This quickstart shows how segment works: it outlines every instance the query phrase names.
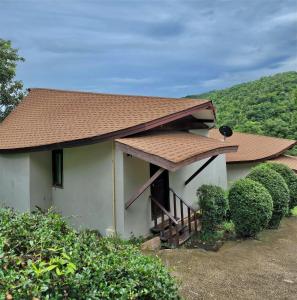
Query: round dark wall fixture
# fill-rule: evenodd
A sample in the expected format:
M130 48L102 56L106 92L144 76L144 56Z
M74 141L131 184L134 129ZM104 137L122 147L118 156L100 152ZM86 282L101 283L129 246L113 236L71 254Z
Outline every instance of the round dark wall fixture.
M228 126L224 125L219 128L219 132L225 137L223 138L231 137L233 133L232 129Z

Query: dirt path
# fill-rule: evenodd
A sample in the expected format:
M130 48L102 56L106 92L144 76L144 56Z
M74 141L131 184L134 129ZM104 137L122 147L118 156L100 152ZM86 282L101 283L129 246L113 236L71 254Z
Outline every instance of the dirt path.
M288 218L283 221L279 230L269 230L262 232L258 240L248 240L241 242L228 242L216 253L193 249L163 250L159 251L158 254L167 266L171 268L172 272L181 282L180 293L186 299L274 299L297 299L297 218Z

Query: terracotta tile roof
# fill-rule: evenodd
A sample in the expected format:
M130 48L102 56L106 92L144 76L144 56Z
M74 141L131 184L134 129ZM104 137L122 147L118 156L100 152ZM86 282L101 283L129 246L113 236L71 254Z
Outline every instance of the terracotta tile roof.
M203 108L212 108L212 103L208 100L177 99L154 97L117 95L44 89L31 89L29 94L3 122L0 127L0 151L22 150L50 145L55 146L72 146L78 141L88 143L116 136L119 137L127 135L127 131L140 132L182 117Z
M225 142L221 142L217 140L195 134L183 132L166 132L164 133L154 133L138 136L116 139L117 146L122 150L127 153L155 164L167 169L171 171L175 171L183 166L205 158L224 153L236 151L238 147Z
M297 142L293 140L284 139L272 137L244 133L234 132L232 136L226 139L229 143L240 145L236 153L231 153L227 154L226 158L228 163L245 162L262 161L279 156L281 154L288 149L294 146ZM213 129L209 131L209 137L215 138L221 140L222 140L222 136L217 129Z
M284 164L293 170L297 173L297 157L286 155L282 155L274 159L270 160L271 162Z

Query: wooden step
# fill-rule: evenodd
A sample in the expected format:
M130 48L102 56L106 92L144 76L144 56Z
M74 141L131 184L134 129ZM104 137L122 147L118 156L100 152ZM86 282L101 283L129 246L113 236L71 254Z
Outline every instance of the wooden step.
M163 230L164 230L168 229L169 225L169 219L168 219L164 221L164 226L163 228L161 223L157 224L158 225L150 229L152 233L159 233ZM180 219L178 218L175 220L177 221Z
M189 226L184 226L180 233L178 240L177 242L177 239L176 234L172 235L172 238L170 242L169 237L169 231L167 238L163 237L164 238L160 237L163 247L172 249L182 245L183 244L188 240L192 237L191 236L196 232L194 231L189 232L188 227Z
M171 235L172 239L175 239L176 237L177 232L181 234L182 234L184 230L184 229L188 226L179 224L179 225L172 227L172 231ZM168 241L170 236L170 232L169 228L165 230L164 233L160 233L160 237L161 241L167 242Z
M187 240L191 238L191 236L196 232L191 231L193 232L189 232L186 228L183 233L180 235L179 240L179 246L186 242Z

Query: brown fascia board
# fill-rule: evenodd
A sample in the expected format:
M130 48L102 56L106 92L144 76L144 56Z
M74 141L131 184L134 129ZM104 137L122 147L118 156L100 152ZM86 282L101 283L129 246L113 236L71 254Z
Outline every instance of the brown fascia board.
M271 159L276 158L281 155L285 153L284 152L292 148L296 145L297 145L297 141L294 141L291 145L287 147L275 154L262 158L250 160L231 161L226 161L227 164L242 164L247 163L260 162L264 162Z
M93 144L124 137L149 130L154 128L171 122L182 118L192 114L197 111L203 109L211 109L213 112L213 105L211 101L186 109L182 111L177 112L151 121L128 128L112 132L97 136L80 139L76 140L50 144L37 146L28 147L20 148L4 149L0 149L0 153L16 153L31 152L42 151L74 147Z
M183 167L190 164L203 159L213 156L227 153L232 152L236 152L239 146L231 146L221 147L196 155L177 163L168 160L156 155L152 154L146 152L132 147L119 142L115 142L118 149L130 155L157 165L161 167L170 171L174 172Z

